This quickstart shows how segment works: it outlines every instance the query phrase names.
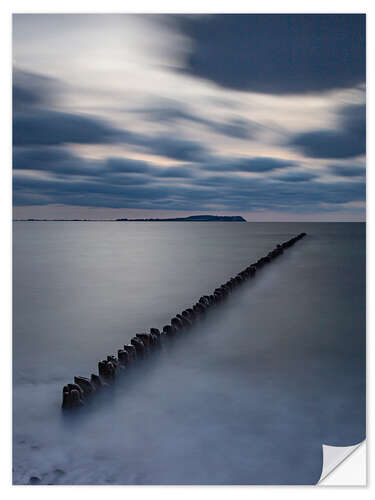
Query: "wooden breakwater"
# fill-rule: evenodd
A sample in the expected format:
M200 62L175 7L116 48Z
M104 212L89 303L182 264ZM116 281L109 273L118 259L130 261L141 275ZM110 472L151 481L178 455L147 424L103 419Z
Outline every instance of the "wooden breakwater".
M170 324L164 326L161 332L158 328L150 328L150 333L138 333L126 344L118 350L117 357L109 354L107 358L98 362L98 374L91 374L90 378L79 376L74 376L74 382L63 386L63 395L62 406L64 410L79 408L85 405L85 401L89 400L98 392L107 386L112 384L118 375L127 371L137 360L142 359L155 349L159 348L165 342L190 328L197 322L204 318L208 312L226 299L233 291L237 287L255 275L258 270L278 257L288 248L304 237L307 233L301 233L295 237L277 246L265 256L243 270L216 289L212 294L202 296L196 304L172 318Z

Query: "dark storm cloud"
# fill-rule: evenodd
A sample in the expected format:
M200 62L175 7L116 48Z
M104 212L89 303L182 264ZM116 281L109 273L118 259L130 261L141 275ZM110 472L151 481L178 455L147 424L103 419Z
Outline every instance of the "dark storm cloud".
M259 125L254 122L247 121L243 119L235 117L227 121L221 122L214 121L190 112L186 107L172 103L165 102L163 105L150 108L137 109L136 112L143 115L149 120L160 123L169 124L171 125L179 121L183 120L202 125L217 133L240 139L247 139L251 137L255 129L259 128Z
M260 173L264 173L278 169L290 167L296 165L296 162L277 159L269 157L256 157L252 158L246 158L218 160L215 162L211 162L206 165L202 165L203 170L215 172L237 172Z
M348 88L364 82L366 61L365 46L365 15L331 14L312 15L304 14L265 15L261 14L239 15L224 15L192 16L175 16L176 22L180 30L192 40L192 49L187 58L185 71L196 77L207 79L221 86L238 90L277 94L286 94L316 92L336 88Z
M365 105L351 105L341 109L337 117L337 129L333 130L329 129L306 132L297 135L292 138L289 144L300 150L307 156L314 158L348 158L365 154L366 150L366 109Z
M360 166L340 165L330 165L329 168L330 172L335 175L341 177L364 177L366 173L366 171L365 167Z

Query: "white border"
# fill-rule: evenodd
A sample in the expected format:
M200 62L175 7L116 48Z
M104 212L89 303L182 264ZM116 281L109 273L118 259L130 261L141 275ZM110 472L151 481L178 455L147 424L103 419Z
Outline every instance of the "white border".
M174 2L170 1L146 1L128 2L124 0L92 0L88 1L66 0L62 2L39 0L3 1L0 7L1 65L2 74L0 79L1 124L1 210L0 214L2 242L0 246L2 267L1 310L2 325L1 388L1 412L2 450L0 468L0 482L3 498L16 498L26 495L28 499L43 499L53 495L54 500L70 498L81 498L85 495L102 500L103 495L127 495L131 500L151 496L154 500L183 499L192 497L201 498L213 497L218 500L233 496L247 499L251 496L262 499L277 496L278 500L285 498L291 499L310 496L331 497L334 489L342 499L371 494L371 467L368 472L368 488L336 488L251 486L223 487L192 486L188 487L169 487L147 486L141 487L99 486L63 486L33 487L11 486L11 404L7 409L6 404L11 402L11 301L10 297L11 283L11 144L10 122L11 108L11 12L18 12L155 12L190 12L219 12L298 13L302 12L315 13L367 13L367 67L368 138L371 138L371 127L374 108L371 95L374 67L374 38L373 7L371 1L332 1L326 0L304 1L268 1L256 2L230 0L225 2L220 0L211 1L195 0ZM368 201L367 205L368 237L367 256L375 256L375 245L370 225L373 221L374 204L371 200L373 194L371 154L371 143L368 139L367 160L367 171ZM374 311L374 297L369 295L374 279L374 267L368 258L368 280L367 311ZM373 347L368 334L368 386L372 377L371 363ZM372 407L373 400L368 390L368 423L373 414ZM371 455L371 434L368 428L367 441L369 445L368 455ZM372 315L368 315L368 333L373 325Z

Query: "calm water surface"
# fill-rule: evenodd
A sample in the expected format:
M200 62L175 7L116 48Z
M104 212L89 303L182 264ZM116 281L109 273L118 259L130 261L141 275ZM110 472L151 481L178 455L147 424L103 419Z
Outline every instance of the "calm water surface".
M314 484L319 479L322 465L321 443L344 446L356 443L365 438L365 224L356 223L194 223L14 222L13 437L13 482L26 485L31 476L38 476L46 484ZM175 315L273 248L303 230L309 235L260 272L197 328L120 380L111 394L75 417L63 417L60 407L62 386L76 375L87 376L96 371L97 361L121 347L136 333L164 325Z

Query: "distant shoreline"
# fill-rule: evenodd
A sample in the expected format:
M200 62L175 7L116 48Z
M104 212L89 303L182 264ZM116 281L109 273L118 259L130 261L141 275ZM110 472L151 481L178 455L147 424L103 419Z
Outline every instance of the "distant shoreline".
M161 220L154 219L150 220L146 219L130 219L126 220L108 219L12 219L12 222L140 222L170 222L173 220L159 219ZM366 224L366 221L344 220L334 221L330 220L326 221L315 221L311 220L301 221L296 220L280 221L277 220L273 221L265 221L253 220L249 221L245 220L241 222L256 224L272 224L278 223L282 224L284 223L288 224L293 223L305 223L312 224L310 223L319 224L323 223L340 224L346 224L350 223L355 224ZM209 221L182 221L185 222L211 222ZM235 220L230 222L236 222Z
M34 218L24 219L14 219L13 222L17 222L21 221L28 222L76 222L82 221L87 222L248 222L241 216L224 216L202 215L195 216L191 216L183 218L144 218L130 219L126 218L110 219L38 219Z

